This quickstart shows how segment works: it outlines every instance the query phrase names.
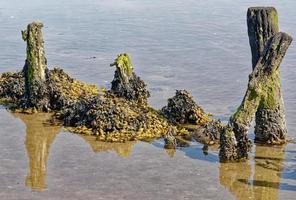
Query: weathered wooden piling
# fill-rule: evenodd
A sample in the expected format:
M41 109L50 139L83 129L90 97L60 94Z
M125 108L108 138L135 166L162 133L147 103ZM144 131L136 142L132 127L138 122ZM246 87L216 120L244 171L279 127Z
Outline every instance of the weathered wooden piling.
M249 42L251 47L252 59L252 69L254 69L258 61L262 55L265 47L267 40L278 32L279 32L278 19L278 15L276 9L272 7L250 7L247 12L247 22L248 30Z
M284 103L282 95L279 63L277 67L277 73L273 77L272 83L270 82L268 94L269 96L273 96L272 103L262 104L256 112L255 124L255 141L260 143L269 144L280 144L286 142L287 129L285 120ZM252 64L253 70L257 63L264 52L264 48L268 40L273 36L279 31L278 19L278 15L276 9L272 7L252 7L248 9L247 16L247 20L249 40L250 45L252 54Z
M278 32L267 41L263 52L252 72L249 77L248 87L244 98L241 104L235 113L230 117L229 125L232 129L233 133L229 130L224 132L221 136L221 147L219 156L221 161L236 160L247 158L248 154L247 154L250 149L250 143L247 136L247 131L250 126L256 112L259 109L269 107L267 108L277 109L281 106L278 100L280 92L280 85L279 78L280 74L279 69L280 64L288 48L292 41L292 37L285 33ZM237 150L233 155L225 155L225 152L233 152L233 148ZM233 135L236 137L234 141Z
M40 101L42 101L45 91L44 86L46 79L47 60L46 60L44 48L44 42L42 32L41 30L43 26L43 24L39 22L33 22L27 26L27 30L22 31L23 40L27 43L27 47L26 52L27 56L23 70L25 77L25 89L26 107L34 107L39 108L41 104Z

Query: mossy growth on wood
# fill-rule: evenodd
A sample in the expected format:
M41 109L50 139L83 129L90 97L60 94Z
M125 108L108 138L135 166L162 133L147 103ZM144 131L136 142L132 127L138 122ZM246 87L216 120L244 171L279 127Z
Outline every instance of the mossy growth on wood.
M116 66L115 75L114 73L114 78L111 83L111 92L117 95L117 97L125 98L127 100L131 100L136 101L143 104L147 104L147 100L150 96L150 94L148 90L147 91L147 86L143 80L133 72L133 68L131 58L127 53L122 53L124 54L119 54L115 60L110 66Z
M22 31L22 36L23 40L27 43L27 56L24 70L25 70L26 74L26 78L29 84L35 79L38 80L45 81L45 70L47 67L47 61L45 56L44 45L43 35L41 30L43 26L43 24L39 22L32 22L32 23L28 25L26 30Z
M260 58L252 73L250 74L247 91L241 104L237 110L231 117L229 123L236 137L237 143L233 143L232 148L237 148L236 159L245 159L248 155L247 153L250 149L250 142L247 136L247 132L249 128L257 110L268 107L276 109L282 106L277 99L282 97L279 92L273 92L276 91L280 91L279 84L274 81L278 81L279 71L279 66L288 48L292 41L292 37L285 33L279 33L276 34L268 41L263 54ZM220 160L229 157L222 154L224 152L230 152L226 150L221 150L226 148L223 138L227 138L223 135L221 141ZM280 126L283 125L280 121L275 122Z
M285 143L287 136L287 129L285 119L284 102L283 102L281 86L280 75L280 69L273 73L262 88L264 91L260 103L258 110L256 111L255 126L255 141L260 143L267 144L274 144ZM252 65L254 69L261 56L263 56L265 46L270 38L279 32L278 15L276 9L272 7L252 7L248 9L247 18L249 40L252 54ZM277 64L277 65L279 69L279 64Z
M122 53L124 54L119 54L112 64L109 65L111 66L115 66L117 71L118 71L119 75L119 76L124 83L128 83L129 82L129 78L131 77L133 72L133 68L130 56L126 53Z

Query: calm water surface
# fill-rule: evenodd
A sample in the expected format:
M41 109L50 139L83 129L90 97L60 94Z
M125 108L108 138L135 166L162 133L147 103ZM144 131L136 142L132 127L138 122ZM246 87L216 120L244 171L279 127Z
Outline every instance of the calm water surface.
M207 111L226 121L241 101L246 88L248 75L251 71L251 57L247 34L246 11L249 6L266 5L276 6L280 17L280 29L296 38L296 4L294 0L245 1L221 0L202 1L198 0L168 0L164 1L152 0L52 0L47 2L35 0L0 0L0 72L15 71L22 68L25 58L25 44L21 38L20 32L33 20L40 20L45 24L44 33L47 57L50 67L61 66L74 77L87 82L109 87L115 70L108 66L119 52L131 53L136 73L146 81L152 94L150 102L154 107L159 108L165 105L167 98L174 94L175 89L187 89L192 93L196 101ZM70 134L59 127L50 126L46 121L51 117L45 114L27 115L10 113L1 106L0 111L0 199L165 199L295 199L296 191L296 145L292 143L282 147L274 147L254 146L250 159L247 163L225 164L218 163L218 149L211 149L206 157L203 153L201 144L194 143L188 148L179 148L176 152L163 150L163 141L157 141L150 144L141 142L121 144L111 144L94 141L96 138ZM281 66L289 136L296 137L296 86L296 46L293 42ZM249 137L253 137L252 129Z

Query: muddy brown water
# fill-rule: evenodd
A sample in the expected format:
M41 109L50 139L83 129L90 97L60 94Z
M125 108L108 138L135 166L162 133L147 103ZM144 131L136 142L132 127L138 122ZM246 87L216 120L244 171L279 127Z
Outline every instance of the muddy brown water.
M50 68L57 65L61 66L74 77L84 81L108 87L113 75L113 69L108 66L119 52L131 53L136 72L145 80L152 94L150 104L157 108L164 106L167 98L173 95L175 89L188 89L193 95L195 99L205 110L226 121L242 100L251 68L251 58L246 26L246 11L248 7L258 5L258 1L252 0L233 1L229 0L198 1L116 0L71 0L53 1L21 0L0 1L0 72L20 70L23 66L25 57L25 44L21 39L20 31L30 22L37 19L43 21L46 52ZM296 199L296 144L292 143L281 147L254 146L248 162L238 163L218 163L218 149L210 148L207 155L203 154L202 145L193 141L190 147L178 148L175 152L163 149L164 142L160 140L151 143L137 142L122 144L111 144L96 141L94 137L70 134L61 127L48 125L47 120L51 117L47 114L28 115L11 113L1 106L0 113L0 199L126 199ZM295 75L296 51L294 42L291 46L281 66L288 129L290 137L296 137ZM296 37L296 29L295 12L296 4L294 0L262 0L259 4L275 6L278 10L280 18L280 29ZM253 129L250 129L250 137L253 138Z

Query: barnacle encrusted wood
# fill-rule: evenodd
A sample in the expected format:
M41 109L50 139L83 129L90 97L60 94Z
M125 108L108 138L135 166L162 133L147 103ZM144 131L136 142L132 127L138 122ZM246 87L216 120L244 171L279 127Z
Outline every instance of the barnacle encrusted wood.
M273 99L274 103L271 105L267 104L262 104L258 109L256 113L255 122L255 141L260 143L271 144L280 144L286 142L287 134L287 130L285 118L284 103L282 95L281 83L280 78L280 69L278 65L278 70L277 75L273 77L273 81L269 83L269 95L276 96ZM278 33L279 29L278 20L278 15L276 9L272 7L252 7L248 9L247 18L249 41L251 47L252 57L252 64L254 69L259 59L263 54L264 48L269 38ZM276 104L276 106L272 105Z
M282 97L279 95L280 87L280 83L274 81L279 81L279 67L288 48L292 41L292 37L285 33L277 33L267 41L263 54L260 58L251 75L250 73L248 87L245 96L241 104L235 113L231 117L229 123L235 135L236 141L233 141L233 134L225 134L230 132L228 131L223 133L221 140L220 158L222 161L228 158L233 159L243 159L248 157L248 152L250 149L250 142L247 136L247 131L250 126L256 112L260 108L269 107L275 109L279 107L279 102L277 99ZM231 156L229 155L225 156L225 152L233 152L233 148L237 149L236 155ZM225 141L232 142L232 145L227 144Z
M45 83L46 79L47 61L45 56L43 35L41 30L43 26L43 24L39 22L33 22L27 26L27 30L22 31L22 36L23 40L27 43L27 55L25 63L23 70L25 78L25 97L24 102L22 106L27 108L28 107L35 107L38 109L42 109L47 108L49 103L48 100L49 100Z
M115 60L114 63L110 64L110 66L115 66L116 68L113 81L112 82L111 91L117 95L118 97L122 97L128 100L134 100L139 101L142 103L147 103L147 98L151 96L149 92L146 88L146 84L133 72L133 68L131 59L129 55L125 53L121 54L119 54Z

